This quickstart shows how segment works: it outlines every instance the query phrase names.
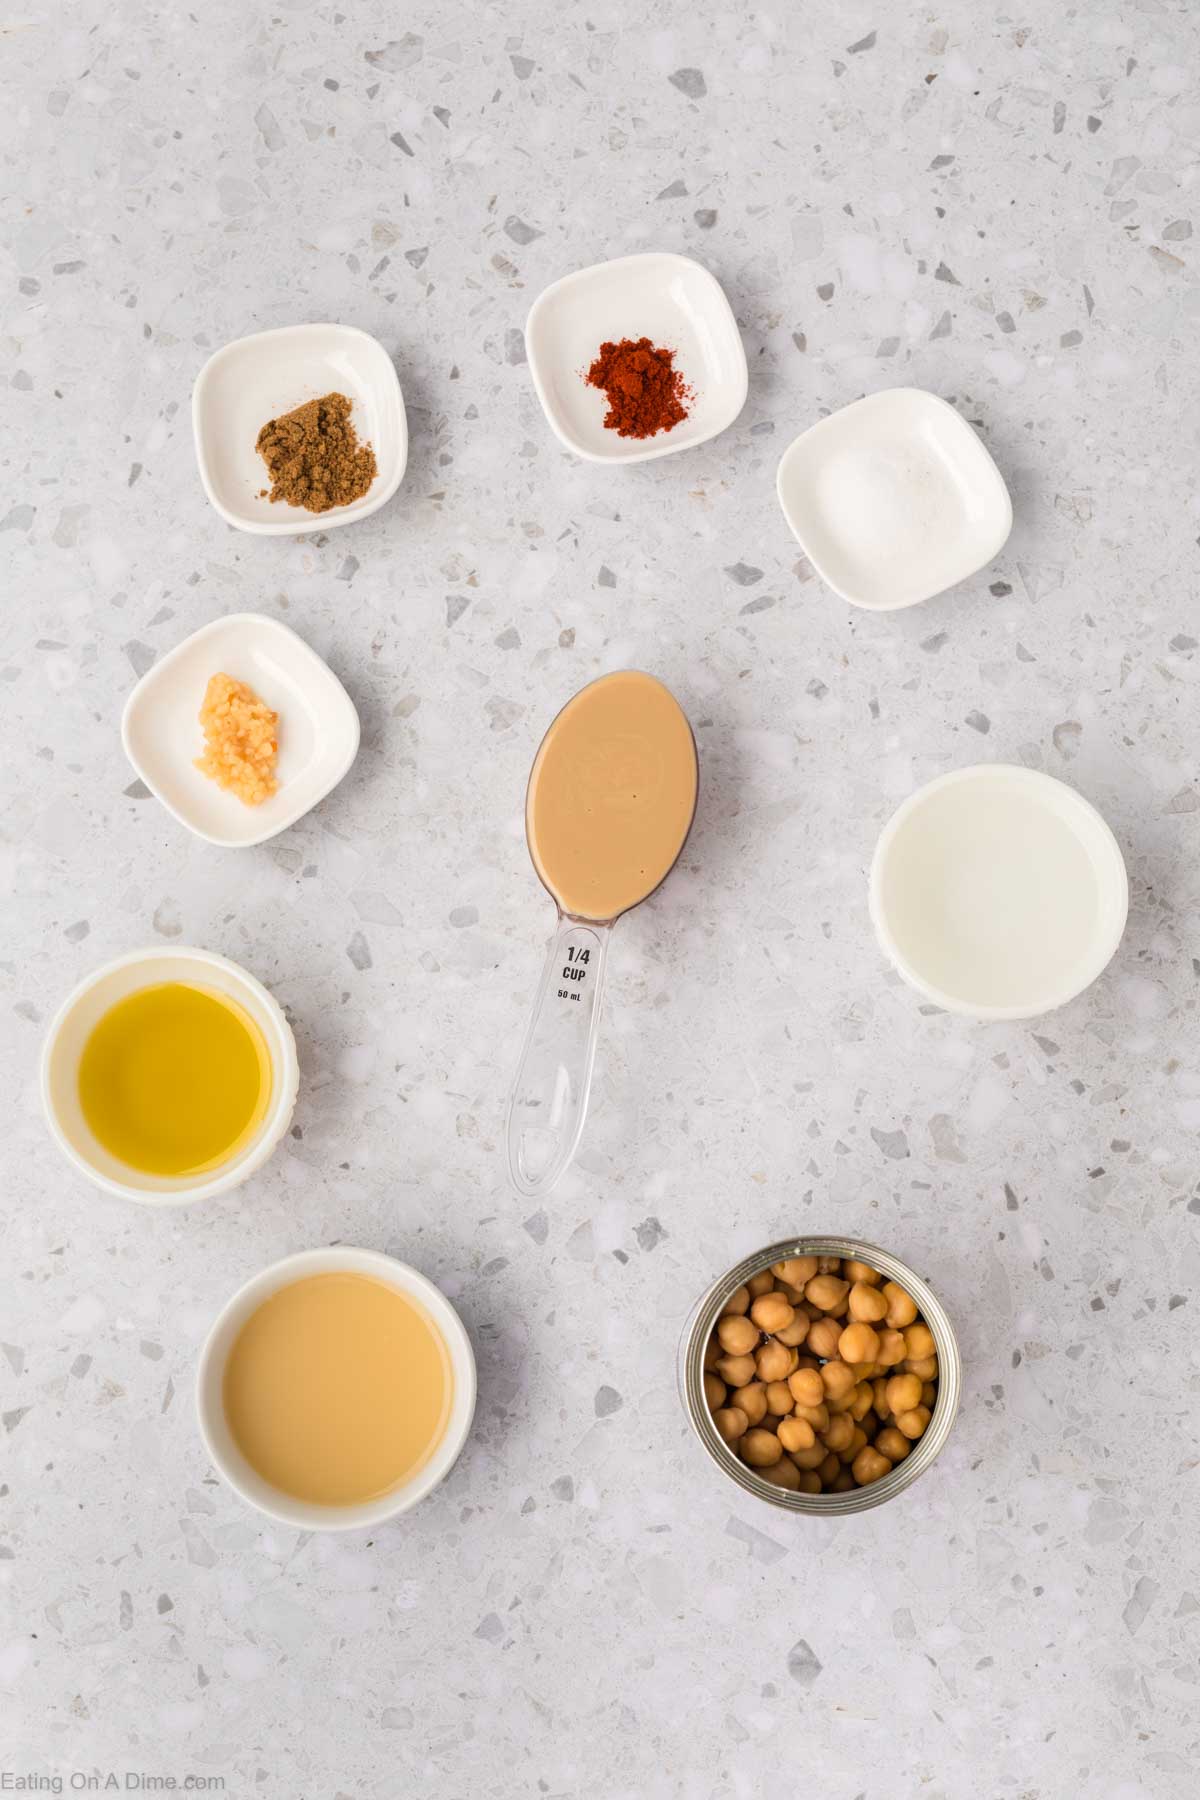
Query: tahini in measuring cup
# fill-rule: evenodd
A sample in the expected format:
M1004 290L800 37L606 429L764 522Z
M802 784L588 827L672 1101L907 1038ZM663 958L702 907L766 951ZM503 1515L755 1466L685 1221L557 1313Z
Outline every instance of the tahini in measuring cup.
M616 919L649 896L664 880L682 852L695 812L698 787L698 753L688 719L669 690L650 674L622 670L596 680L573 697L550 725L534 760L526 800L526 838L536 872L558 907L558 927L550 944L509 1105L507 1142L510 1177L519 1194L532 1198L549 1192L573 1159L586 1116L598 1028L599 1009L610 930Z

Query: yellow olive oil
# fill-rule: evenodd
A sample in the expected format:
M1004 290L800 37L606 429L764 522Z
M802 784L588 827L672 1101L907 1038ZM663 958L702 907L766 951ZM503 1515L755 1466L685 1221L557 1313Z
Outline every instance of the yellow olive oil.
M79 1070L79 1096L86 1122L101 1145L117 1159L142 1173L173 1177L203 1173L229 1160L251 1137L263 1119L271 1096L272 1072L269 1053L257 1025L240 1006L216 991L178 981L144 987L118 1002L97 1022L84 1047Z

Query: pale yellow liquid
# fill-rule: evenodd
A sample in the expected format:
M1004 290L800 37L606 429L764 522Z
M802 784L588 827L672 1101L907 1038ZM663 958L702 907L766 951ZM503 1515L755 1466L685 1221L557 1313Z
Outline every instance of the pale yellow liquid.
M217 991L181 982L165 982L139 989L116 1003L100 1019L86 1041L79 1066L78 1091L84 1118L99 1143L121 1162L144 1173L175 1177L200 1173L220 1165L244 1148L261 1124L272 1093L272 1070L268 1049L256 1024L240 1006Z
M531 772L526 805L526 830L531 856L540 878L567 915L608 922L644 899L662 882L680 854L694 815L698 786L697 754L688 719L668 689L654 678L639 671L622 671L601 678L579 692L557 716L542 742Z
M337 1272L304 1278L277 1291L250 1316L233 1345L224 1374L223 1399L228 1426L244 1458L265 1481L293 1498L321 1505L350 1505L379 1497L413 1476L429 1459L444 1434L453 1398L453 1376L447 1345L421 1305L381 1281L357 1274Z

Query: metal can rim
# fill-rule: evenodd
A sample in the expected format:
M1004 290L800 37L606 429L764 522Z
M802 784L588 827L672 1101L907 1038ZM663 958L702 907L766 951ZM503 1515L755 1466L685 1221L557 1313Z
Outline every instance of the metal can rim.
M947 1311L926 1281L894 1254L864 1240L832 1235L808 1235L779 1241L745 1258L711 1284L690 1312L680 1340L678 1372L681 1397L691 1425L711 1459L744 1490L765 1502L795 1513L828 1518L866 1511L893 1499L923 1475L943 1449L955 1421L961 1396L962 1363L956 1335ZM703 1358L705 1345L728 1295L764 1268L795 1255L834 1255L867 1263L911 1293L934 1337L939 1363L937 1400L928 1428L909 1455L881 1480L842 1494L807 1495L774 1486L758 1476L731 1451L715 1428L703 1390Z

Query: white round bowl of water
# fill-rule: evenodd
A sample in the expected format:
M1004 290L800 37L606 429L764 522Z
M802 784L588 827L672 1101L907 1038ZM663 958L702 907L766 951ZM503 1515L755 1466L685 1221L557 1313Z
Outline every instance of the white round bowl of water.
M881 947L903 979L936 1005L954 1013L990 1020L1031 1018L1075 999L1104 970L1121 941L1128 910L1128 881L1121 850L1105 819L1076 790L1045 774L1019 766L993 763L961 769L935 779L907 798L885 826L875 851L870 876L870 914Z

